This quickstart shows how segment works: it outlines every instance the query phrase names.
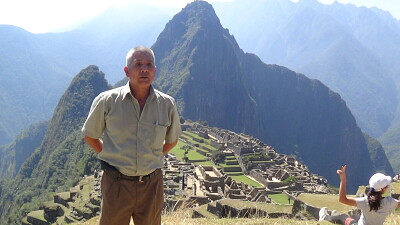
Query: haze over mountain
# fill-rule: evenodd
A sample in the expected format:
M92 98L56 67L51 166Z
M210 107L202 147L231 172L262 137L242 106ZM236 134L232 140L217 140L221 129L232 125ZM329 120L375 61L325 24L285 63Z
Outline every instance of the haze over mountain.
M69 32L61 33L32 34L20 28L7 25L0 25L0 106L2 110L0 114L0 145L11 142L21 130L38 121L49 119L59 98L74 75L83 68L92 64L101 65L111 82L116 82L124 77L123 69L126 51L139 43L150 46L155 40L170 17L169 14L154 7L141 4L134 4L129 7L122 9L110 9L98 17L82 25L77 29Z
M349 105L361 127L367 132L377 138L386 131L390 125L398 105L398 91L395 85L399 68L395 62L400 54L400 50L395 47L400 40L400 23L388 14L376 9L369 9L348 4L344 5L336 2L330 6L319 3L315 0L302 0L297 3L286 0L267 1L255 0L250 6L246 0L237 0L230 4L224 3L215 4L217 12L224 26L228 27L238 40L239 44L247 51L256 53L264 62L280 64L303 73L310 77L319 79L335 91L339 92ZM241 13L241 17L233 16Z
M392 17L389 13L375 8L357 7L350 4L342 4L335 2L331 5L326 5L319 3L315 0L302 0L297 3L286 0L267 1L257 0L249 4L244 0L238 0L230 3L214 3L216 11L224 26L228 27L233 35L237 38L239 44L247 51L256 53L264 62L282 65L303 73L309 77L316 78L341 95L356 118L357 122L363 130L373 137L380 138L396 171L400 173L400 162L399 158L400 140L399 118L400 112L400 65L397 61L400 57L400 49L398 45L400 41L400 22Z

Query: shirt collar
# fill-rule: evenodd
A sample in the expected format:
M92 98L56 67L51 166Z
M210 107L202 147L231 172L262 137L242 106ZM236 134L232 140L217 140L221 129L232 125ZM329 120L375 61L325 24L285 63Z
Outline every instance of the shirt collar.
M134 97L131 92L130 88L129 81L122 87L122 100L124 100L129 94L133 99ZM155 92L153 87L151 84L150 88L150 92L148 98L148 100L151 100L156 97Z

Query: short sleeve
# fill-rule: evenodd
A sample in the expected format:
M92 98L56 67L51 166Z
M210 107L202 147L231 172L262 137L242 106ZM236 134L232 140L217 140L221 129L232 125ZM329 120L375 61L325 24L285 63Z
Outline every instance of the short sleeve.
M105 104L103 96L101 94L94 99L90 109L89 114L83 126L82 131L86 136L97 139L101 137L105 128Z
M363 197L361 198L355 198L356 203L358 208L362 210L369 210L369 206L368 204L367 197Z
M390 199L389 202L390 208L393 210L397 209L399 202L400 201L392 197L388 198Z
M166 137L165 139L166 143L172 143L176 141L179 137L181 134L181 127L180 120L176 105L174 100L172 100L173 105L173 109L171 110L170 111L171 123L167 130Z

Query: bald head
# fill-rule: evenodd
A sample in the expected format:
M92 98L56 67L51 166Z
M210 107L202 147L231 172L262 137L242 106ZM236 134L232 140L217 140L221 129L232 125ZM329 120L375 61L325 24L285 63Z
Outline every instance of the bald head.
M153 50L147 47L143 46L140 46L133 48L127 53L126 58L126 65L129 69L134 59L133 56L135 52L147 52L151 54L153 59L153 64L155 61L155 56Z

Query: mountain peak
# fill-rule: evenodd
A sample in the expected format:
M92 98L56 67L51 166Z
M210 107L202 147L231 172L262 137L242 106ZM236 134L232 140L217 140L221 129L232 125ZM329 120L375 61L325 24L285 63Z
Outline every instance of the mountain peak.
M183 45L186 46L200 33L204 34L209 33L219 32L223 29L217 16L212 6L208 3L204 1L195 1L188 4L166 24L165 28L158 38L156 42L153 47L173 46L172 47ZM158 55L163 58L165 55ZM161 54L160 50L157 54ZM172 49L165 49L167 51Z
M156 42L152 47L156 55L156 61L159 76L155 84L162 90L176 97L182 97L183 91L180 87L188 80L190 84L201 83L208 83L212 78L214 83L221 78L221 73L223 64L232 71L238 71L237 53L240 49L235 39L229 34L228 30L223 28L212 6L208 3L204 1L196 1L189 4L184 8L169 21L159 36ZM205 75L194 71L201 71L205 64L208 69L212 69Z
M60 100L55 110L54 115L50 123L48 131L44 140L44 143L49 142L48 148L54 144L55 147L58 144L68 135L73 131L79 128L83 123L90 108L90 106L95 96L96 96L101 92L109 89L109 85L105 79L104 73L100 71L97 66L91 65L79 72L74 78ZM63 133L58 131L63 130Z

